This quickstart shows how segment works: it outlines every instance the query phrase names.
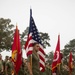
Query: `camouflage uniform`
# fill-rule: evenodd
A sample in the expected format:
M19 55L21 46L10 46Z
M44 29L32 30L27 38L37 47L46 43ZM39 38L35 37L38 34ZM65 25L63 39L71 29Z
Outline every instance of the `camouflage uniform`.
M9 61L6 63L7 70L6 74L7 72L7 75L11 75L11 74L13 70L13 63Z
M32 53L32 69L33 75L39 75L40 70L39 65L39 58L37 54L38 53Z
M18 75L29 75L29 73L27 65L25 61L24 60L23 58L22 63L22 64L18 73Z
M6 56L4 62L3 60L4 71L4 75L6 75L5 70L6 63L8 62L9 56Z
M75 65L73 68L72 75L75 75Z
M60 75L69 75L69 70L67 65L63 65L63 67L65 66L67 67L63 68L62 72L62 74Z
M3 67L3 60L0 60L0 75L3 75L2 71Z
M24 67L23 62L18 73L18 75L25 75L24 72Z
M39 64L39 57L37 53L35 52L33 52L32 55L32 71L33 75L40 75L40 71ZM30 58L31 56L28 57L28 62L30 62Z
M28 68L26 63L25 62L24 72L25 70L25 75L29 75L29 73Z
M51 70L47 67L46 67L44 72L40 72L40 75L52 75L51 72Z

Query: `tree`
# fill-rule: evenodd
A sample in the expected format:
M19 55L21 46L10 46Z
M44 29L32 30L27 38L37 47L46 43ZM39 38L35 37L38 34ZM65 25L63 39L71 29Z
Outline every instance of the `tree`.
M66 60L69 58L69 54L71 50L73 57L75 63L75 39L72 40L70 40L70 42L64 46L63 53L64 58L65 63L68 61L65 61Z
M46 33L40 32L39 34L41 38L42 43L44 46L45 49L47 46L50 46L49 40L50 40L48 33Z
M11 23L11 20L9 19L0 18L0 51L7 50L7 51L11 50L11 46L13 38L13 29L14 25L9 23Z
M11 24L11 20L9 19L0 18L0 51L5 51L3 50L10 51L11 49L13 38L13 34L15 30L14 31L14 26L15 25ZM44 46L45 49L47 47L45 46L50 46L49 40L50 40L48 33L44 33L40 32L40 34L39 34L42 40L42 42ZM20 39L22 47L23 48L24 48L25 42L26 42L29 28L28 26L25 31L24 29L24 32L21 34L20 35L21 39Z
M41 38L41 40L43 44L44 48L46 48L46 46L50 46L49 40L50 42L50 38L48 34L48 33L39 32L39 34ZM25 44L25 41L26 43L28 33L29 27L27 27L21 35L21 42L23 48Z
M47 60L46 62L49 62L47 63L52 64L53 56L53 51L49 52L46 56Z

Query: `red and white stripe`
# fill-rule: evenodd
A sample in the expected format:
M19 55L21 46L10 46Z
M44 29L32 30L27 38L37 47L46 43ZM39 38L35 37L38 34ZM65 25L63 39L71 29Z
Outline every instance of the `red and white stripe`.
M39 43L40 48L38 54L39 52L40 62L40 71L42 71L42 73L45 69L45 53L43 49L43 46L40 44Z
M36 41L32 39L32 34L31 32L28 36L27 42L26 42L25 46L26 54L27 56L31 54L32 54L33 49L33 45L32 45L35 41L36 43ZM39 54L40 62L39 61L40 65L40 71L44 71L45 69L45 53L43 49L43 46L40 44L39 43L40 48L38 54Z
M31 54L32 54L33 46L32 45L33 43L32 34L31 32L28 36L28 38L25 45L26 54L27 56Z

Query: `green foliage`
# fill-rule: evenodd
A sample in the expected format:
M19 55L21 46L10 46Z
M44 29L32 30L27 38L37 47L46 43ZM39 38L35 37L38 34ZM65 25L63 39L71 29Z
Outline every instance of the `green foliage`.
M49 52L46 56L47 60L46 62L50 64L52 64L53 56L53 51Z
M70 42L64 46L63 53L64 63L66 63L69 58L70 50L72 53L74 63L75 61L75 39L71 40L70 41Z
M59 75L69 75L68 67L69 68L68 66L69 62L68 63L69 59L69 55L71 50L73 58L73 63L74 67L73 68L72 75L75 75L75 39L72 40L71 39L69 43L65 45L63 50L60 50L62 54L63 60L62 58L62 62L60 66L60 72L61 74ZM52 64L53 56L53 52L49 52L46 56L47 60L48 58L47 62L51 64ZM66 66L67 66L67 67L66 68Z
M45 49L47 46L50 46L49 40L50 42L50 38L48 34L49 33L44 33L40 32L39 34L41 38L42 43Z
M13 29L14 25L9 23L11 23L11 20L10 19L6 19L0 18L0 51L7 50L7 51L11 49L11 45L13 38Z
M7 50L7 51L11 50L11 49L13 38L14 37L13 34L15 31L13 28L15 27L13 26L15 25L11 24L11 20L9 19L0 18L0 51ZM50 39L48 35L48 33L44 33L40 32L40 36L42 40L43 45L44 43L44 48L46 48L46 46L50 46L50 45L49 41ZM24 31L21 35L20 33L21 41L21 45L23 49L25 44L25 43L27 39L29 27L27 27L25 31L24 29Z
M23 49L27 40L29 28L28 26L24 31L23 33L22 31L21 38L21 45Z

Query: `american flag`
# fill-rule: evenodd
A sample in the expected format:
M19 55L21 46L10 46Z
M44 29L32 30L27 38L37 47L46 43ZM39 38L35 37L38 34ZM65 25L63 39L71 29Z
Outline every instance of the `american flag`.
M33 46L32 46L34 42L38 42L40 47L40 49L38 53L39 53L40 60L39 64L40 62L40 71L44 71L45 69L45 51L44 53L43 47L39 34L36 26L34 20L32 16L32 10L30 8L30 24L28 36L27 43L26 41L25 48L27 56L32 54Z

